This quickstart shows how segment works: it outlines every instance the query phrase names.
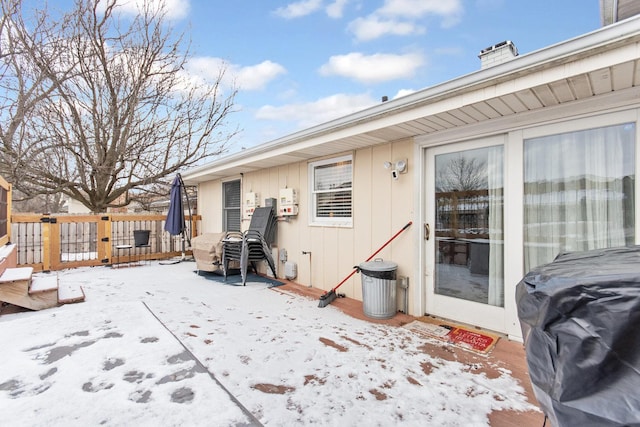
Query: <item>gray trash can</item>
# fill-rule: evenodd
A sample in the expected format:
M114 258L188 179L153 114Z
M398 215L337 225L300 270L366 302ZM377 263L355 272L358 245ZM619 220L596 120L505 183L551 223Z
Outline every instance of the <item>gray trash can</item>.
M396 290L396 280L397 264L389 261L385 261L381 259L376 259L373 261L361 263L358 267L358 272L362 273L362 283L363 309L365 316L378 319L387 319L392 317L397 313Z

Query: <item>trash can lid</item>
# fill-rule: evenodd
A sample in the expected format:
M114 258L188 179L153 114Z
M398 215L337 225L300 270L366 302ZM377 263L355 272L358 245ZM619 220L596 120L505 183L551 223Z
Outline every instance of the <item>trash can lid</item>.
M361 263L358 267L363 270L368 271L389 271L396 270L398 265L396 263L389 261L385 261L380 258L374 259L376 260Z

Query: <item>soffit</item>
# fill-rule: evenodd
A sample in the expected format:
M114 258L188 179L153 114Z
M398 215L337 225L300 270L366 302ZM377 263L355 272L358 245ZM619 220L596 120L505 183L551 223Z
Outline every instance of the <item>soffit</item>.
M640 84L640 76L638 72L640 61L634 60L586 73L578 74L562 79L465 105L445 111L428 115L367 133L370 137L378 137L390 141L410 136L427 135L459 127L533 111L591 98L602 95L635 87Z

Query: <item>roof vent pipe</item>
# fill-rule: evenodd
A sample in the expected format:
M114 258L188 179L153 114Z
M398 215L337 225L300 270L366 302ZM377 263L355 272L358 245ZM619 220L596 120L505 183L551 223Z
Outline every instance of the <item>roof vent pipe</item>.
M515 58L518 54L517 48L515 46L512 42L507 40L496 44L482 50L478 56L481 61L481 69L489 68L490 67L501 64Z

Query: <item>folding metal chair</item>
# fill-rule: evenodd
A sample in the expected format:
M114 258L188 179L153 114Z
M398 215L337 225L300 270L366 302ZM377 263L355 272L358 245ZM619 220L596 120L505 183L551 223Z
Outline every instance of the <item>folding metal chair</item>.
M244 235L240 232L233 231L231 232L227 232L225 236L222 240L222 267L225 280L228 275L230 262L235 261L241 265L243 241Z

